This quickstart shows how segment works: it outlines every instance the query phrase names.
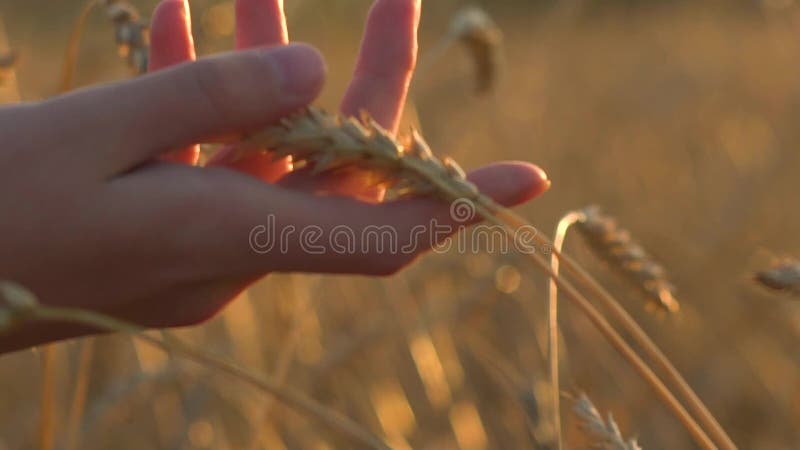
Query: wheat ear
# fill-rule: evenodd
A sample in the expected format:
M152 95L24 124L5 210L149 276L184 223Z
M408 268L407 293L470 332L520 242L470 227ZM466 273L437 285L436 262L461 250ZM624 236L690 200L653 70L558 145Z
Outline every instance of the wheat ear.
M605 420L586 394L583 392L575 402L573 410L579 422L581 428L586 435L591 441L592 448L600 450L642 450L635 439L630 439L626 440L622 435L621 431L610 413Z
M736 446L709 410L663 352L622 306L615 300L613 296L570 257L561 253L560 249L555 248L554 252L567 270L581 281L602 303L605 308L609 310L614 318L622 324L624 330L628 333L641 345L647 356L653 360L658 368L666 374L667 378L711 435L718 446L725 450L735 450ZM594 227L585 227L585 229L593 228L603 230L619 231L618 227L613 220L590 207L578 212L585 215L592 214L596 221L592 223ZM671 290L664 290L671 285L662 278L661 282L651 285L650 292L656 294L660 304L667 306L673 304L673 309L677 309L677 305ZM511 217L512 224L522 222L521 218ZM543 243L548 241L545 235L536 235ZM589 222L587 217L583 222Z
M559 260L562 266L582 284L597 299L601 301L603 307L609 311L614 319L621 323L623 328L642 348L647 356L653 360L658 368L665 373L669 381L696 415L705 428L709 431L714 438L714 442L723 450L737 450L736 446L709 410L665 354L612 295L593 277L570 257L553 247L553 253ZM513 226L521 226L527 222L510 210L502 211L503 219ZM541 246L552 245L550 239L542 233L538 233L533 237Z
M607 261L612 268L622 274L635 286L642 291L649 301L665 312L674 313L679 311L680 306L674 295L674 286L669 282L665 269L653 260L644 249L633 241L629 232L619 226L617 221L609 215L603 213L598 206L590 206L579 211L582 216L577 227L598 256Z
M765 288L775 291L788 293L796 296L800 296L800 261L793 258L784 258L774 262L770 267L764 270L757 272L754 277L755 281Z
M87 0L84 4L69 37L62 68L60 93L69 91L73 86L81 39L87 21L90 15L96 7L104 7L107 16L115 28L115 42L117 43L120 56L126 59L128 65L135 74L142 74L147 71L149 50L149 34L148 25L141 19L137 10L129 3L118 0Z
M377 181L393 189L396 195L414 194L438 197L446 201L472 201L475 212L488 222L500 227L518 249L530 248L530 235L521 236L518 230L530 230L532 225L484 195L467 179L463 170L451 159L440 160L432 152L421 136L413 131L405 143L400 143L389 133L368 117L358 119L336 117L310 107L244 139L239 150L239 158L248 153L270 151L276 159L290 156L301 165L310 164L316 172L346 170L353 166L373 171ZM537 252L523 252L537 266L555 281L568 297L590 320L623 357L634 367L703 449L717 449L703 430L659 378L586 297L568 281L553 272L547 260ZM605 300L626 314L617 301L583 270L568 258L559 254L566 267L578 273L580 278L597 293L606 295ZM552 243L540 233L535 233L535 242L552 247ZM654 346L651 340L639 337L637 341Z
M476 90L479 94L489 92L496 86L502 66L502 52L503 34L500 28L484 10L474 6L471 6L458 11L451 20L447 34L429 51L422 58L417 70L418 74L424 72L448 50L456 43L460 43L469 53L476 70Z
M127 2L120 0L103 0L107 16L114 26L115 30L115 37L121 58L125 58L130 69L136 74L146 73L148 68L149 44L149 24L142 19L137 9Z
M451 36L463 44L472 57L476 69L477 83L476 88L479 93L490 92L496 85L502 65L501 56L501 50L503 39L503 34L501 30L488 14L483 10L475 6L462 9L451 22L450 31Z
M127 333L147 344L166 352L220 372L246 383L275 398L288 406L317 420L332 430L350 438L369 448L383 450L391 450L383 441L345 416L316 402L299 392L284 386L273 380L263 378L230 362L213 356L203 350L195 348L175 338L168 341L142 333L144 329L136 325L105 315L85 310L44 306L40 304L32 293L18 285L0 281L0 333L11 331L17 326L30 321L53 322L65 322L79 324L102 331Z

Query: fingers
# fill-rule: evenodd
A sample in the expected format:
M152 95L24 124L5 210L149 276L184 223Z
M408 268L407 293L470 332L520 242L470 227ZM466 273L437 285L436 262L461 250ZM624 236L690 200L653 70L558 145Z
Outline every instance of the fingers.
M341 112L345 115L353 116L365 111L386 129L396 133L401 116L417 56L417 31L420 15L420 0L377 0L370 11L353 79L346 92L341 107ZM355 171L347 177L322 177L316 180L302 180L303 174L292 177L302 185L316 185L317 190L374 202L382 200L383 191L374 189L367 174Z
M320 93L325 77L324 61L316 50L306 45L293 45L274 49L237 52L184 64L126 82L75 92L37 105L38 120L52 125L44 138L49 142L38 142L40 148L54 147L53 157L58 158L59 142L71 142L75 148L86 148L84 154L61 155L64 160L72 159L87 167L95 167L105 176L124 172L168 150L239 133L267 125L310 103Z
M283 0L236 0L236 48L240 49L288 44L288 33L283 6ZM231 160L233 153L229 150L222 150L207 165L212 166L226 166L268 182L273 182L280 178L291 170L291 160L287 158L275 161L270 155L261 153L251 155L235 161Z
M395 272L438 243L475 219L452 216L450 205L437 200L426 198L408 199L390 203L371 204L344 197L318 196L273 185L267 185L229 171L211 169L207 175L213 177L214 189L208 195L196 194L204 189L193 189L192 195L202 195L197 206L203 213L182 212L180 217L197 225L178 225L184 234L181 239L190 250L184 252L196 261L205 261L191 264L193 270L203 270L206 277L247 277L275 271L290 271L381 275ZM490 166L469 175L482 191L500 203L509 206L527 201L543 193L550 186L544 173L534 166L523 163L503 163Z
M196 59L195 51L191 29L191 20L189 6L187 0L163 0L155 10L151 23L150 36L151 42L148 72L152 72L187 61L192 61ZM173 151L160 157L161 160L195 165L199 157L199 145L192 145L185 148Z
M357 115L363 110L369 112L376 121L389 130L396 131L416 62L417 52L417 29L419 24L421 4L419 0L377 0L373 6L368 18L364 37L353 80L344 97L340 110L346 115Z
M321 195L335 195L351 197L369 203L378 203L384 199L386 189L381 185L379 180L375 180L373 175L368 171L356 168L341 172L325 174L314 174L313 169L308 167L293 171L284 177L280 179L280 185L287 188L301 190L305 192Z
M283 0L236 0L236 48L241 49L266 46L271 46L288 43L288 32L283 7Z
M183 62L196 59L191 27L191 22L189 6L186 0L162 0L153 13L150 32L151 46L151 52L149 60L149 70L154 71Z
M212 156L206 163L206 167L227 167L257 178L268 183L274 183L283 177L292 170L292 165L291 158L283 158L276 160L268 153L256 153L252 155L241 157L236 150L236 146L229 146L222 149Z

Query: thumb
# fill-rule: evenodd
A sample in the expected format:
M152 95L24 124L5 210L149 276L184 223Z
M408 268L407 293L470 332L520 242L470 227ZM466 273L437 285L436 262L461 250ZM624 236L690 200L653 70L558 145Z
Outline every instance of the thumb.
M75 92L41 104L42 119L55 126L54 135L59 142L72 142L79 151L71 154L71 158L98 169L105 175L120 173L169 150L265 126L312 102L320 92L325 78L325 67L321 56L314 48L306 45L293 45L277 48L235 52L184 64L126 82ZM85 133L86 123L94 124L95 133ZM112 155L99 153L97 148L110 148Z

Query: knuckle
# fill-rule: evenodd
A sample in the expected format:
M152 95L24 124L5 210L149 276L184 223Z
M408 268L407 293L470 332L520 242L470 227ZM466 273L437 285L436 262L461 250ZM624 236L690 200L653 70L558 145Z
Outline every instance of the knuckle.
M231 97L231 88L227 82L226 78L228 77L223 66L220 62L211 60L200 60L195 64L191 72L191 81L197 92L204 101L205 105L214 116L221 119L226 117L235 111L232 104Z
M234 57L202 59L195 63L191 72L191 83L204 100L205 105L210 111L212 116L220 120L231 121L239 121L244 118L251 116L253 111L263 108L263 93L272 94L269 88L273 83L258 76L264 74L263 62L259 60L258 55L244 53Z

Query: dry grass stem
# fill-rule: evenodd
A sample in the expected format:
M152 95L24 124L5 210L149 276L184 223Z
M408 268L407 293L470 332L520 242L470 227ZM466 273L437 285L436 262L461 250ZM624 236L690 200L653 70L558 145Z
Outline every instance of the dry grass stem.
M777 261L769 268L756 273L754 278L760 285L770 290L787 293L796 296L800 296L800 261L793 258L784 258Z
M272 396L286 405L317 420L333 431L337 432L368 448L384 450L390 449L383 441L345 416L316 402L298 391L282 386L273 380L264 378L223 359L219 359L203 350L195 348L175 338L168 341L142 333L143 329L135 325L105 315L78 309L47 307L39 304L31 292L13 283L0 282L0 310L5 321L4 326L0 328L1 334L29 321L62 322L80 324L100 330L132 334L136 339L161 350L194 362L202 366L230 376Z
M591 442L592 448L599 450L642 450L635 439L626 440L622 434L612 415L609 412L607 420L605 420L586 394L581 394L575 403L573 410L578 419L581 428L587 437Z
M607 261L612 268L625 276L628 280L645 294L647 299L661 310L670 313L679 312L680 306L674 296L674 286L668 281L665 269L653 260L644 249L633 241L629 232L619 226L615 218L603 213L598 206L590 206L580 211L583 217L578 224L578 228L597 255Z
M421 136L415 132L402 144L367 116L360 121L352 118L341 118L310 108L287 118L277 125L269 127L245 139L240 148L240 155L258 151L271 151L276 159L291 156L299 165L310 164L316 172L348 170L353 167L371 170L375 174L376 182L392 188L396 195L414 194L436 196L446 201L471 201L478 216L502 228L508 238L513 240L516 248L529 248L531 243L518 233L519 229L529 229L530 224L484 195L467 179L463 170L451 159L440 160L432 152ZM702 449L717 449L702 429L647 364L582 293L569 282L553 272L548 261L538 252L527 252L526 256L543 271L554 279L558 285L595 325L615 348L637 371L687 429ZM605 295L604 301L614 306L617 315L625 314L618 302L581 268L570 259L559 255L570 270L577 273L580 279L596 293ZM651 353L661 353L652 341L638 336L639 343L652 346ZM553 247L552 243L540 234L536 234L537 243ZM667 365L676 373L675 369L665 357ZM632 323L643 335L641 328ZM704 410L701 402L697 409Z

